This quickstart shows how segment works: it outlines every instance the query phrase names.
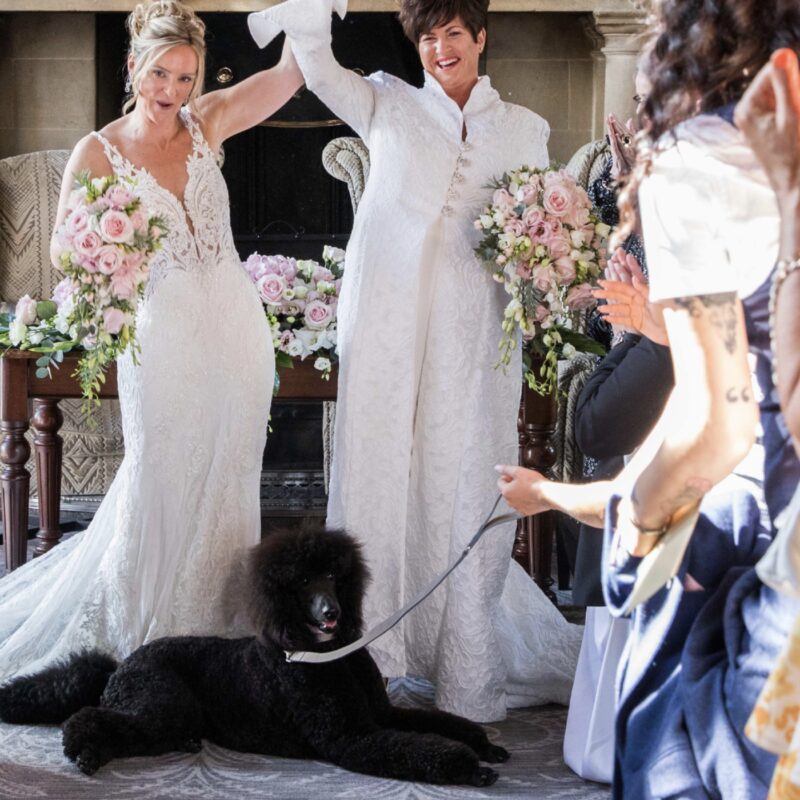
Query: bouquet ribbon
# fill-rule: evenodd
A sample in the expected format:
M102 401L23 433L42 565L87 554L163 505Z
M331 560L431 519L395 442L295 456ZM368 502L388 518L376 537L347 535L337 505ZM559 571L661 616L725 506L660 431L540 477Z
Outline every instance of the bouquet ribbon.
M408 603L351 644L328 652L292 651L285 651L286 661L290 663L325 663L341 659L368 645L399 623L408 613L424 601L462 562L469 554L488 530L505 523L522 518L515 512L509 512L495 516L494 515L502 496L498 495L486 519L463 550L440 575L436 577Z

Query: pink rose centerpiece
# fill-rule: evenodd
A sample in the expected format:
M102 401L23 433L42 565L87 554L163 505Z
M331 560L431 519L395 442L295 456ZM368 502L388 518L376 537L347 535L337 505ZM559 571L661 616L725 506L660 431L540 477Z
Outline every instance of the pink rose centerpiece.
M552 392L557 382L557 362L559 358L570 358L578 351L602 353L602 346L582 333L586 312L596 304L591 293L606 264L609 228L594 215L587 192L562 168L535 169L524 167L504 174L494 187L491 204L485 207L474 225L483 236L475 252L497 281L503 284L510 298L504 313L498 366L507 366L521 334L526 380L531 388L542 394ZM536 355L544 360L539 375L534 374L532 359Z
M162 218L147 213L136 193L134 181L111 176L91 179L86 172L77 176L76 187L70 196L67 216L56 232L59 265L65 276L55 288L52 300L38 302L27 296L20 299L13 314L0 314L0 344L44 354L37 360L37 376L43 378L63 361L64 353L75 348L84 349L76 371L86 401L96 402L108 365L130 346L135 358L139 350L135 335L135 314L146 283L150 258L160 247L167 230Z
M277 367L291 367L293 358L304 359L314 354L314 365L326 380L330 377L332 365L336 360L336 313L344 266L344 250L327 246L323 248L322 263L311 260L297 260L279 255L261 255L255 252L245 261L243 266L256 286L272 331Z

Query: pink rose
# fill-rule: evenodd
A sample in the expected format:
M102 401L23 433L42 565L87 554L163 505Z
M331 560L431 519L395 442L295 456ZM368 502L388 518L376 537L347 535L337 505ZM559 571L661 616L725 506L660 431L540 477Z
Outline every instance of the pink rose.
M143 235L147 234L148 228L148 219L146 214L139 209L133 212L130 217L131 222L137 233Z
M137 250L124 255L123 264L126 270L134 271L139 269L142 265L145 259L145 254L142 252Z
M532 272L532 281L535 288L543 292L549 291L555 283L555 273L552 267L548 265L544 266L535 266Z
M85 256L90 258L95 256L103 242L99 235L93 231L88 231L74 238L74 245L76 252L80 255Z
M550 254L553 259L558 259L564 256L568 256L571 251L571 244L563 233L561 236L548 240L547 245L550 251Z
M121 184L114 184L105 192L104 197L109 207L121 210L127 207L134 199L134 194Z
M54 288L52 295L52 300L57 304L55 305L60 306L65 302L74 294L76 287L71 278L64 278Z
M25 295L17 301L15 311L15 319L25 325L31 325L36 321L37 315L37 302L28 295Z
M505 212L512 210L515 205L515 200L507 190L503 188L496 190L493 194L492 201L493 205Z
M72 237L78 236L90 230L91 216L85 206L79 206L68 215L65 221L65 227L68 234Z
M543 208L550 214L560 217L566 216L572 212L573 208L573 202L572 197L567 187L561 183L550 183L545 188L543 195Z
M260 278L256 285L262 300L269 305L280 305L284 291L286 287L286 282L283 276L273 273L267 273Z
M525 210L522 216L522 223L529 229L537 229L544 220L544 214L541 208L535 206L531 206Z
M295 338L293 332L290 330L286 330L281 333L279 340L279 349L286 352L289 346L294 339Z
M513 219L504 226L504 232L513 234L513 235L518 238L524 235L526 231L525 227L521 220L517 219Z
M134 232L134 227L128 215L123 212L114 210L107 210L101 217L99 223L100 234L106 241L114 243L128 243L132 240Z
M103 321L106 332L112 335L118 335L127 321L127 315L121 310L110 305L103 310Z
M570 289L566 298L566 304L572 311L583 310L593 307L596 303L595 299L592 294L592 286L587 283L583 283Z
M333 320L333 308L319 300L313 300L307 304L304 315L306 326L311 329L323 329Z
M108 275L112 275L122 266L123 260L123 255L118 248L112 245L104 245L99 250L96 256L98 270L103 274Z
M323 267L316 267L313 272L312 277L315 282L324 281L329 283L334 281L334 277L333 273L329 270Z
M531 206L538 201L539 188L538 185L533 185L529 183L521 187L518 195L523 203L527 206Z
M135 271L127 269L124 267L111 275L110 286L112 293L116 298L124 300L131 300L136 296L137 284Z
M531 269L529 265L525 262L521 262L517 264L515 271L518 276L524 280L527 280L531 278Z
M545 305L541 304L535 307L534 312L534 319L536 323L542 323L549 317L550 313L549 309Z
M98 266L94 257L90 256L83 256L83 255L78 258L78 264L90 275L84 275L80 277L82 283L92 282L92 274L98 272Z
M559 285L565 286L570 284L576 279L576 268L572 259L565 255L556 259L554 266L556 276L556 280Z

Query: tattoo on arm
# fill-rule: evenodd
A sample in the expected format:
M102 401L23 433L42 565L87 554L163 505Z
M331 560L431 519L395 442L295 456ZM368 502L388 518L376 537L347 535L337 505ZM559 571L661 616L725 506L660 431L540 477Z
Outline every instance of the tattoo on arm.
M726 401L733 404L741 402L744 403L750 403L752 399L751 386L746 386L742 388L730 387L726 392Z
M722 293L679 298L674 299L676 305L687 310L692 318L700 318L704 308L709 311L711 323L718 332L728 352L732 355L736 349L738 322L736 311L736 292Z

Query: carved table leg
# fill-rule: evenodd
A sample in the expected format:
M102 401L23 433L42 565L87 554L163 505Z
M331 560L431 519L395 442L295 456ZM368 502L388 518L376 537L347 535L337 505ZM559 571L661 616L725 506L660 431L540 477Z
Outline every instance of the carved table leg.
M0 432L4 436L0 448L0 490L2 494L2 502L4 533L4 546L6 569L11 571L25 563L27 555L28 506L30 477L25 465L30 455L30 447L24 435L28 427L27 408L27 363L21 359L1 358L0 363Z
M519 465L547 474L555 462L556 455L553 440L557 422L557 393L543 397L524 385L518 421L519 443ZM549 598L555 602L555 595L550 588L553 582L551 575L552 551L555 529L555 518L553 512L546 512L526 518L519 522L512 556L523 566Z
M33 403L33 414L31 424L35 432L34 436L39 498L40 529L38 533L34 555L42 555L54 547L60 540L61 532L59 523L62 461L62 440L58 433L64 419L58 405L59 399L34 398Z

